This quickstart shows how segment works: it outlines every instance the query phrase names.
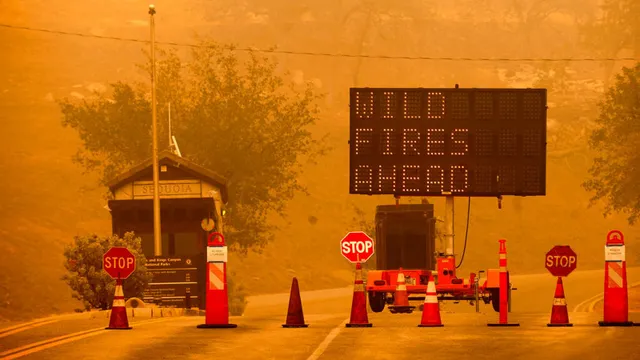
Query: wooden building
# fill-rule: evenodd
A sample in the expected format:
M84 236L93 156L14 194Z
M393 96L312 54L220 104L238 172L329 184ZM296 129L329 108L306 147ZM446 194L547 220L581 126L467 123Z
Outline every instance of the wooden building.
M111 193L111 199L107 202L111 212L113 233L121 236L127 232L132 231L142 239L142 249L147 259L147 266L154 274L154 279L145 295L145 302L161 297L163 304L182 306L187 291L191 294L192 302L204 310L205 301L198 301L205 296L206 244L209 231L223 232L223 208L227 201L227 182L225 178L213 172L168 151L159 152L159 185L161 216L162 256L154 257L153 218L153 190L152 159L134 167L113 179L107 184Z

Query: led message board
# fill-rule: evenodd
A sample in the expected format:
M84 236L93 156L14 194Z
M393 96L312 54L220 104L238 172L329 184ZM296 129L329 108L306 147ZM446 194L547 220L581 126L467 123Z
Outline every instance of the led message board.
M511 195L529 196L546 195L546 127L547 120L546 89L380 88L350 88L350 194L392 194L398 196L488 196Z

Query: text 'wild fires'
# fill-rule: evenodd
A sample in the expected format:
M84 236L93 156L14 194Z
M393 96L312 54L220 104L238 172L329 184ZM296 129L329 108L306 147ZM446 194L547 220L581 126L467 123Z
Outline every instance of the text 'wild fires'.
M382 194L432 196L453 194L463 196L544 195L546 174L546 89L398 89L352 88L350 96L350 194Z

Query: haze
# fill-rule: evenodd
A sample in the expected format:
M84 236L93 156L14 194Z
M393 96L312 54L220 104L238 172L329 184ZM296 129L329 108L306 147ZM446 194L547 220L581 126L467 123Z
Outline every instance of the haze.
M288 79L297 83L310 81L327 95L323 101L321 122L313 129L318 136L328 133L332 150L315 165L307 164L301 182L308 186L310 195L299 194L289 205L287 219L272 218L273 224L283 227L262 254L230 257L229 267L252 295L288 290L292 276L298 276L302 290L348 286L353 280L352 267L340 256L338 242L348 231L361 230L354 221L354 206L365 211L367 221L372 221L376 204L393 204L393 196L357 196L348 194L348 88L354 86L386 87L544 87L549 88L547 197L506 198L500 210L495 199L472 199L468 242L461 274L497 266L498 239L506 238L510 271L517 274L544 272L543 254L556 244L570 244L578 255L579 269L601 268L606 231L616 228L624 231L629 242L634 244L639 232L628 226L624 216L603 217L600 205L588 209L590 195L581 188L593 155L588 151L586 139L591 120L597 115L596 101L615 72L629 63L571 62L401 60L276 54L281 71L289 71ZM87 96L91 91L105 89L109 82L134 79L149 82L134 66L145 60L142 50L147 44L0 27L0 142L2 146L0 170L0 320L37 316L76 309L66 285L59 279L63 272L62 247L77 234L110 233L110 218L96 176L86 174L70 160L80 145L76 132L62 127L60 110L54 99ZM626 51L584 47L577 23L588 23L597 12L597 2L589 0L343 1L226 0L208 1L185 0L181 1L155 1L158 42L193 43L195 34L209 36L218 41L263 49L271 47L299 52L463 58L578 58L600 56L632 56ZM0 0L0 24L144 40L149 37L147 1L72 1ZM467 198L456 200L456 254L463 252ZM637 265L640 249L629 246L626 262ZM436 215L442 216L443 199L430 199L436 203Z

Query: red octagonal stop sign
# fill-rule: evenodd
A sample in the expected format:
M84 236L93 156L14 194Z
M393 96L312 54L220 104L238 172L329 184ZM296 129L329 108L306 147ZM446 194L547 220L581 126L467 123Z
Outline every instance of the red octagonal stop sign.
M109 274L112 279L126 279L135 271L136 265L135 256L125 247L112 247L103 255L103 269Z
M365 262L374 254L374 241L365 233L361 231L349 232L340 242L341 252L344 257L352 263Z
M577 254L568 246L555 246L546 254L546 258L545 266L553 276L562 277L568 276L577 266Z

